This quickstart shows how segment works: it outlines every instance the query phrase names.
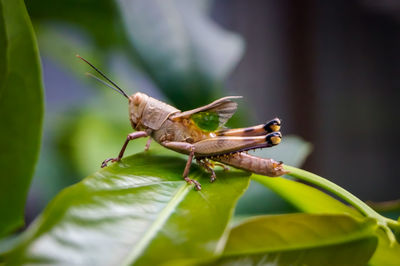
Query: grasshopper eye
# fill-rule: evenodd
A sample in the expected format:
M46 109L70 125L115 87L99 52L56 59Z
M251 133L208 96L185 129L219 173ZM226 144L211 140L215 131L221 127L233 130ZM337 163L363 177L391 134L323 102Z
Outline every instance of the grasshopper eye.
M268 134L266 137L266 142L272 146L278 145L281 141L282 136L280 132L275 132Z
M133 98L133 104L135 105L139 105L142 100L142 98L140 94L138 93L136 93Z
M281 122L282 121L278 118L276 118L266 123L264 126L265 131L269 133L272 132L276 132L280 130Z

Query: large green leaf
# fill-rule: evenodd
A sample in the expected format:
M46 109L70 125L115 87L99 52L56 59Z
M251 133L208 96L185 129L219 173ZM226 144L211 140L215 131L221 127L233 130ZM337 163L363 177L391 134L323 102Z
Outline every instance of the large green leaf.
M175 157L155 155L150 151L129 157L86 178L81 182L62 191L49 205L42 214L26 232L23 240L18 247L5 256L5 262L18 264L34 262L42 264L118 265L135 263L135 265L155 265L175 259L205 259L210 258L222 252L227 226L237 200L247 187L249 182L249 176L242 172L233 171L228 173L218 172L218 180L212 184L208 182L208 174L193 165L190 176L198 179L204 188L198 192L180 178L186 161Z
M23 224L24 208L27 194L37 159L40 146L43 109L43 93L41 77L41 70L36 42L31 23L22 0L0 0L0 110L1 118L0 143L1 150L0 155L0 168L2 172L0 179L0 236L15 229Z
M207 17L207 5L209 0L190 1L174 0L169 1L141 0L134 1L124 0L117 0L128 36L145 69L170 100L179 108L186 109L208 103L213 95L218 95L218 89L225 78L233 68L241 57L243 50L243 42L239 36L222 29Z
M229 236L222 258L217 264L222 265L334 265L366 265L378 244L374 232L377 226L376 221L369 219L360 222L353 219L349 216L337 215L286 214L288 215L264 216L252 218L232 229Z

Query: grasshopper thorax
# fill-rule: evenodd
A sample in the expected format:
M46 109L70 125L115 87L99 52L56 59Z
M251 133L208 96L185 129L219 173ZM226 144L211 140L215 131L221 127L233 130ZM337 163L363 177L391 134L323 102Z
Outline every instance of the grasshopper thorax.
M129 97L129 107L130 119L132 127L137 130L158 130L171 114L181 111L174 107L151 97L143 93L138 92Z

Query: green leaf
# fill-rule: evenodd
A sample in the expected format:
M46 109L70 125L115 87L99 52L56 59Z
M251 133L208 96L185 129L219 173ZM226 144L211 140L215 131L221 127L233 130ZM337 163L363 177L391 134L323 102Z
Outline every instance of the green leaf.
M0 0L0 109L2 128L0 132L0 168L2 172L0 179L0 236L5 234L23 225L24 208L27 195L40 147L43 110L43 93L41 75L41 69L35 37L30 20L22 0Z
M378 266L382 265L389 266L395 266L400 265L400 246L399 242L394 243L390 243L386 233L382 229L378 229L376 233L379 239L379 244L373 256L369 262L369 265L373 265Z
M178 0L168 1L142 0L132 2L128 0L117 0L128 35L134 49L143 63L144 68L165 94L178 108L187 109L208 103L213 95L218 95L218 91L223 81L240 59L243 51L243 41L239 36L222 29L207 17L207 7L208 0L194 1L182 1Z
M320 215L298 214L286 214L288 215L263 216L252 218L232 229L229 236L222 258L217 265L256 265L260 264L277 265L365 265L374 252L377 245L377 238L373 235L377 225L373 219L366 219L361 222L344 215Z
M276 178L270 178L258 175L253 175L252 179L269 188L299 210L308 213L320 214L324 213L337 214L350 214L356 217L362 217L362 215L357 211L325 193L315 188L305 184L280 177Z
M35 262L41 264L119 265L123 264L148 265L155 265L174 259L206 259L214 256L223 250L227 224L232 215L236 201L248 186L249 176L242 172L218 173L218 180L211 184L208 175L198 167L192 166L190 177L198 179L202 183L203 189L198 192L180 178L185 165L185 160L176 157L152 155L151 151L129 157L86 178L81 182L62 191L49 205L42 214L25 233L24 239L17 248L5 256L5 262L19 264Z

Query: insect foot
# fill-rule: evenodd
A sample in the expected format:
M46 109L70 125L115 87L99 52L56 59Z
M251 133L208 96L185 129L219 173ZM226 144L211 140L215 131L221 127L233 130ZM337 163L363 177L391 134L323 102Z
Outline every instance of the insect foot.
M213 183L217 178L214 171L213 171L210 177L210 182Z
M104 160L101 165L101 168L103 168L107 166L108 162L111 162L109 161L114 162L119 161L119 158L111 158Z
M185 177L184 180L189 184L193 184L195 185L195 189L198 191L202 190L201 189L201 185L198 181L188 178L190 177Z

